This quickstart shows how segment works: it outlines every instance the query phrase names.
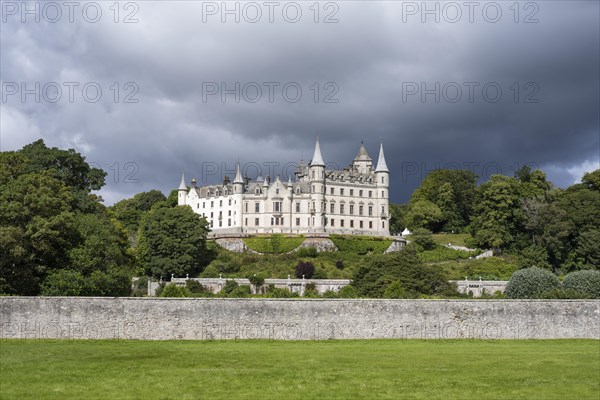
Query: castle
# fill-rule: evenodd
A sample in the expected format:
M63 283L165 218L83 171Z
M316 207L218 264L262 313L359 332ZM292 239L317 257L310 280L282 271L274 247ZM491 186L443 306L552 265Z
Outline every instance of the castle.
M193 178L189 190L183 175L178 191L178 205L188 205L197 213L205 217L214 235L243 233L248 234L279 233L301 234L318 233L353 234L381 236L389 236L389 173L381 143L377 165L373 170L373 162L362 143L357 155L350 166L341 170L326 170L319 143L317 139L313 156L309 164L302 162L296 165L294 180L282 181L278 176L273 180L259 175L254 182L241 176L239 162L236 166L236 176L232 183L226 176L222 184L197 187Z

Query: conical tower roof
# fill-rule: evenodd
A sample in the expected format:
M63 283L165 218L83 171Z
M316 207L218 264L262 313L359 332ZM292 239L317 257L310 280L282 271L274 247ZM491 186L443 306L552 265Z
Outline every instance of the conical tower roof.
M239 162L236 165L236 174L235 178L233 182L235 184L243 184L244 182L244 180L242 179Z
M372 161L371 157L368 154L365 147L364 148L364 144L361 140L361 145L358 153L356 157L355 156L355 161Z
M325 166L325 164L322 157L320 147L319 138L317 137L314 153L312 159L310 163L310 166Z
M187 190L187 185L186 187L185 180L183 172L182 174L181 181L178 190Z
M389 172L385 159L383 147L383 146L382 142L380 145L380 149L378 161L377 166L375 172Z

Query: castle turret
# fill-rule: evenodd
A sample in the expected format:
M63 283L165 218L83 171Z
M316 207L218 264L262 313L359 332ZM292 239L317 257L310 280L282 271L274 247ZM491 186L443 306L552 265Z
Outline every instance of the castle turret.
M178 205L184 205L186 204L187 190L187 185L186 187L185 180L183 172L182 174L181 181L178 190Z
M359 173L363 174L367 174L371 172L372 168L372 159L368 154L366 150L362 141L361 140L361 145L359 151L357 155L353 161L352 165Z
M309 165L309 177L310 181L313 205L311 205L311 210L313 218L312 225L314 232L324 232L325 222L325 207L324 203L325 183L325 164L321 153L319 139L317 138L313 157Z
M381 235L389 235L389 170L386 163L383 149L383 145L381 142L380 147L378 162L375 170L377 190L378 190L377 196L378 200L378 213L381 218L379 229Z

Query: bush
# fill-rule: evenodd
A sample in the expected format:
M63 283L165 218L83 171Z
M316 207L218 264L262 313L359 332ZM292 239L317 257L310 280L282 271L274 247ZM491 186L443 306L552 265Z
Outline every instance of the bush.
M312 277L312 279L327 279L328 277L327 273L325 269L321 267L317 268L316 268L315 272Z
M276 288L274 284L270 284L267 289L266 294L265 292L265 297L272 298L294 298L299 297L299 293L293 293L287 289L281 288Z
M563 288L566 290L572 290L587 298L600 298L600 271L594 270L582 270L567 274L563 281Z
M200 275L200 277L205 278L218 278L220 273L219 272L215 266L211 265L208 265Z
M360 297L355 287L351 285L348 285L344 287L340 289L340 290L337 294L339 298L356 298Z
M306 279L310 279L313 275L315 271L315 266L311 262L303 261L302 261L297 264L295 271L295 274L298 279L300 279L304 277Z
M336 268L340 270L343 270L345 267L344 262L341 260L337 260L335 264Z
M384 292L384 298L395 299L401 299L405 297L405 291L400 281L396 280L387 286Z
M236 281L230 280L226 280L225 285L219 293L219 297L249 297L251 293L251 289L249 285L239 285Z
M80 296L85 290L86 283L84 277L77 271L66 269L60 269L50 273L43 282L41 289L41 294L45 296Z
M167 284L161 292L159 297L189 297L190 294L188 290L184 287L171 283L172 284Z
M323 294L323 298L336 298L338 297L337 293L332 290L326 290Z
M543 292L559 289L560 283L557 277L551 272L547 270L535 267L532 267L516 271L511 277L506 288L506 295L508 298L519 299L527 299L540 298Z
M436 244L432 236L432 232L427 229L423 228L416 228L412 233L410 237L411 241L417 245L420 251L427 250L431 250L435 248Z
M191 293L201 293L206 292L205 288L197 281L196 280L188 279L186 282L186 289Z
M310 246L312 247L301 247L297 252L298 256L301 257L306 257L315 258L318 256L318 252L316 248L317 247Z

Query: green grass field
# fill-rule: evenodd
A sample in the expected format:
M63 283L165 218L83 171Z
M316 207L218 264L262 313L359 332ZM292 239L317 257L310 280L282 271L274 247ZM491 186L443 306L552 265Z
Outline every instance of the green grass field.
M474 341L372 340L297 342L267 341L169 341L161 342L139 341L36 341L7 340L0 342L0 399L303 399L408 398L419 399L598 399L600 395L600 342L591 340L504 341Z

